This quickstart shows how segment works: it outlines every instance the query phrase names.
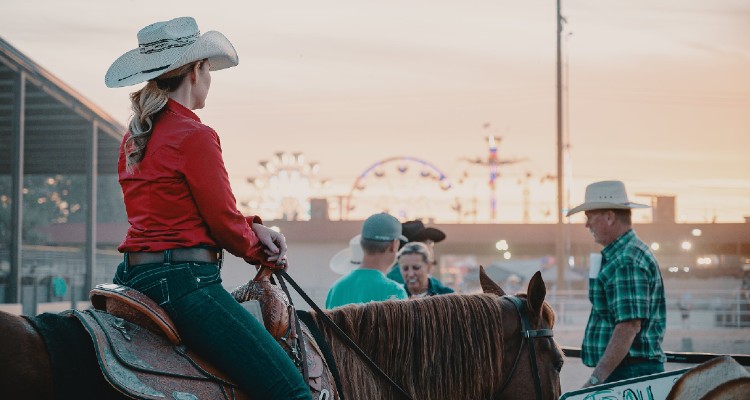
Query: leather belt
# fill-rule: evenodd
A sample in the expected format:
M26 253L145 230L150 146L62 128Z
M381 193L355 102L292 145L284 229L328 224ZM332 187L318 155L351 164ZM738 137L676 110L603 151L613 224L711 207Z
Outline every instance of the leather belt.
M162 263L167 260L167 256L164 252L171 251L171 263L190 262L199 262L218 263L220 259L220 253L212 250L196 247L191 248L180 248L156 252L131 252L127 253L128 262L129 266L134 266L144 264Z

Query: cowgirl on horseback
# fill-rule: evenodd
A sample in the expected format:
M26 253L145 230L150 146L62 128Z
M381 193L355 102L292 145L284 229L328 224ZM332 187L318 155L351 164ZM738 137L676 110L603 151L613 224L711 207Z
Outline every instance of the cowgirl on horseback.
M247 393L262 399L311 399L310 392L297 369L266 329L222 288L220 273L221 253L223 249L253 264L281 265L285 262L286 244L283 235L265 227L258 216L244 217L237 209L222 157L219 136L213 129L203 124L193 110L204 108L211 82L210 72L236 66L238 59L235 49L225 36L213 30L201 35L193 18L184 17L149 25L138 32L139 47L126 53L111 64L104 81L108 87L122 87L147 82L144 87L130 95L133 114L119 151L118 172L130 226L124 240L118 249L124 254L124 261L117 267L114 283L129 286L149 296L165 309L177 327L184 342L191 349L223 370Z

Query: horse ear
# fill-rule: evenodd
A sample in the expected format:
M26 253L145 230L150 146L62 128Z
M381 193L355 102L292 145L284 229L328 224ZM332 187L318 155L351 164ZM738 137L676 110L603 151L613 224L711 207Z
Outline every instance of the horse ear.
M480 264L480 271L479 273L480 283L484 293L491 294L495 294L499 296L503 296L506 295L505 291L486 274L484 268Z
M541 275L541 271L537 271L530 280L527 295L531 313L537 316L541 317L542 307L546 295L546 287Z

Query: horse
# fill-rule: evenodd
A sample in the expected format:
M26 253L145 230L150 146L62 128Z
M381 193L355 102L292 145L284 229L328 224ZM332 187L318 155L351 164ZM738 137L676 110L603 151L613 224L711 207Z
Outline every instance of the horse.
M452 294L412 300L379 302L346 306L325 312L374 362L413 399L435 400L440 399L558 399L561 393L559 375L563 362L562 352L551 336L555 320L552 308L544 300L547 291L539 272L531 279L527 295L509 296L481 271L480 278L484 294L466 295ZM55 382L55 374L42 338L26 318L0 312L0 392L11 398L41 399L64 398L126 398L107 384L97 366L90 339L81 327L68 327L66 332L54 333L70 338L71 353L83 354L74 363L65 367L84 375L73 382ZM341 377L342 397L346 399L402 399L403 394L377 374L324 323L322 315L311 311L310 316L327 341ZM63 386L79 388L75 394L56 393Z
M730 356L724 356L716 357L692 368L686 372L677 380L665 400L734 400L747 399L750 388L750 374L746 369Z

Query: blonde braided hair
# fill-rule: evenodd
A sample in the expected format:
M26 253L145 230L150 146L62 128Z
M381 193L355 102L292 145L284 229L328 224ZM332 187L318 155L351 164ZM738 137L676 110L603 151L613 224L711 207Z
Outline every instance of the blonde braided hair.
M187 74L193 69L195 65L204 62L200 60L185 65L151 80L141 89L130 94L132 114L129 123L130 137L125 141L126 171L132 174L145 156L146 147L151 135L157 114L162 111L169 98L169 93L177 89Z

